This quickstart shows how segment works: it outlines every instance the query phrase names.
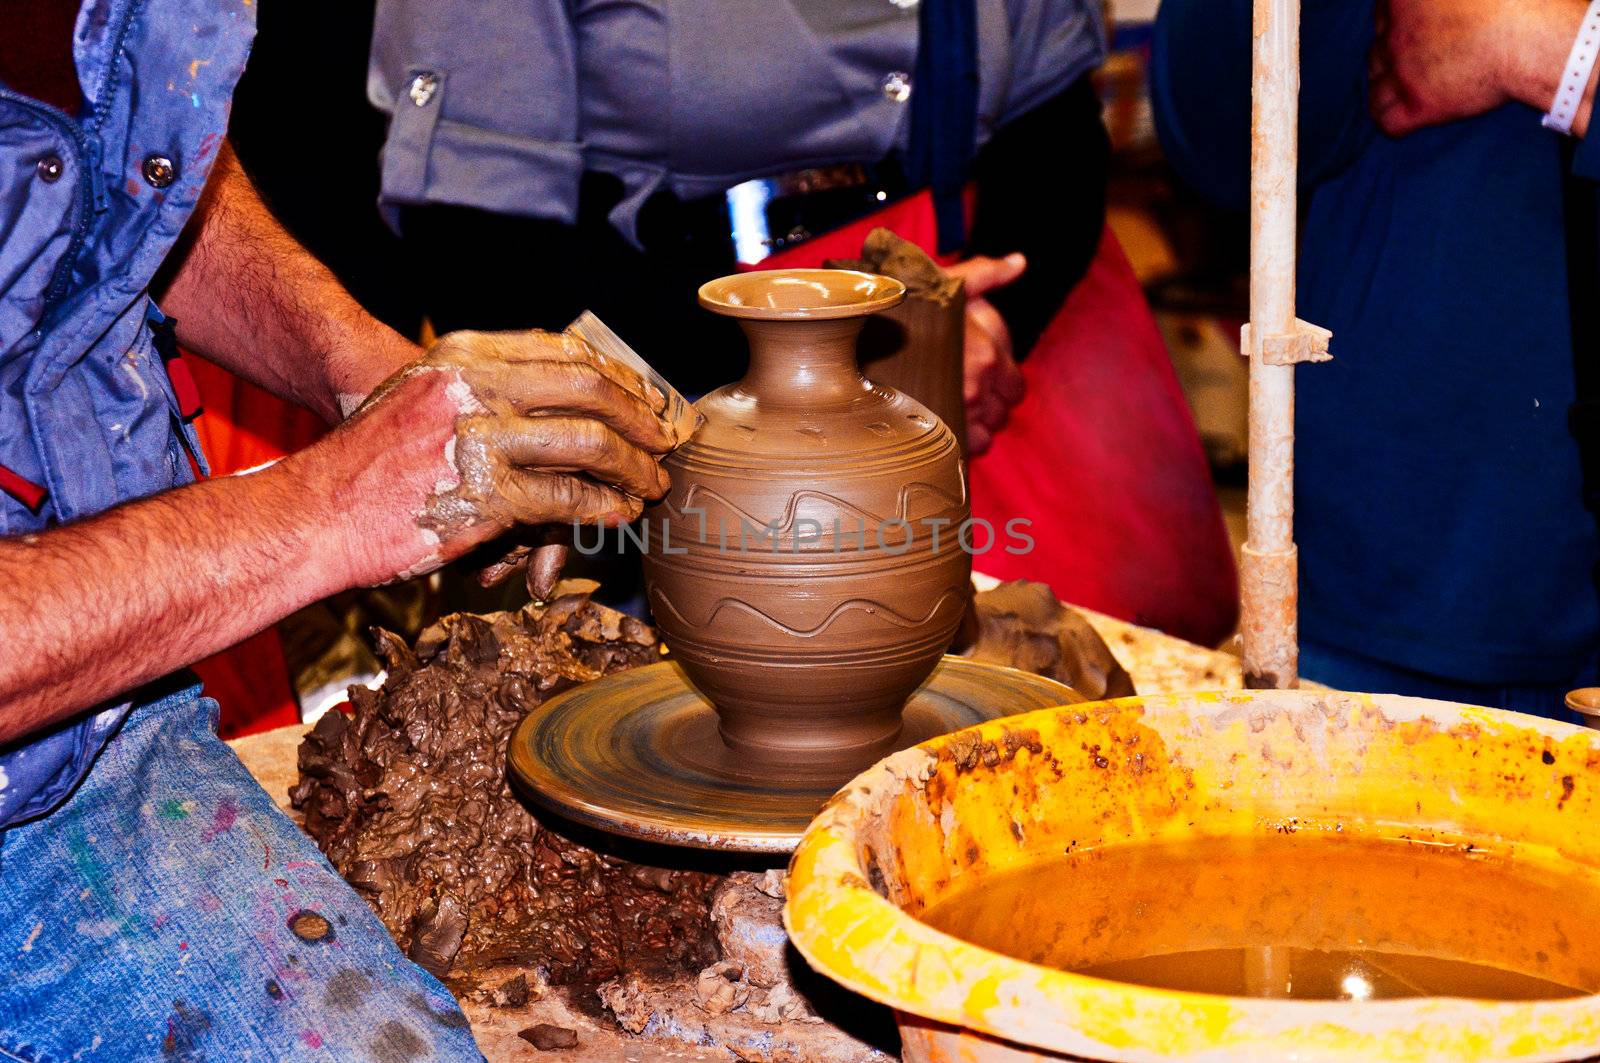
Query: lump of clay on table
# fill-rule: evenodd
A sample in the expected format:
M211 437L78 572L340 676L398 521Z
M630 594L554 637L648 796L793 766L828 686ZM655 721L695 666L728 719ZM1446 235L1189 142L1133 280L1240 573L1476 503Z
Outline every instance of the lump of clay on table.
M579 1045L579 1039L575 1030L550 1024L541 1023L519 1031L518 1036L541 1051L551 1051L575 1048Z
M588 600L589 586L567 586L546 606L481 616L452 614L421 634L414 649L387 632L376 637L389 674L380 691L352 688L352 716L329 712L307 736L299 751L300 780L290 795L309 832L339 871L367 898L406 953L461 992L471 988L475 972L505 963L539 970L551 984L597 983L625 970L696 971L717 959L709 906L720 875L669 868L644 868L577 844L537 820L507 786L505 756L510 732L534 706L574 684L662 659L661 649L650 626Z
M1060 602L1046 584L1018 579L974 595L958 635L955 652L972 659L1016 668L1058 680L1090 700L1130 696L1136 692L1130 676L1092 626L1079 613Z
M388 674L381 690L351 689L353 714L327 713L305 738L299 752L300 781L290 793L308 831L340 872L368 899L403 949L459 993L479 992L503 1007L527 1001L528 981L478 986L479 975L521 966L551 984L596 985L625 974L689 978L721 960L736 960L767 1009L788 1020L805 1014L781 977L781 880L777 873L733 876L631 863L580 845L538 820L506 785L505 753L510 733L532 707L576 683L660 660L663 652L650 626L589 600L594 585L571 581L547 605L482 616L452 615L424 631L413 648L386 631L375 634ZM1038 584L1014 583L977 596L973 656L1052 675L1091 697L1132 692L1126 676L1086 624ZM736 885L745 898L733 904Z

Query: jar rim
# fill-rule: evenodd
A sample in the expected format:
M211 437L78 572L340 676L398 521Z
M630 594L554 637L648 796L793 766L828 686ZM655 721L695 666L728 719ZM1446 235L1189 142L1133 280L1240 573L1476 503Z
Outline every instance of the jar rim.
M723 277L703 284L697 293L700 305L716 313L737 318L768 320L821 320L865 316L891 308L904 300L906 285L892 278L860 271L836 269L783 269L746 272Z

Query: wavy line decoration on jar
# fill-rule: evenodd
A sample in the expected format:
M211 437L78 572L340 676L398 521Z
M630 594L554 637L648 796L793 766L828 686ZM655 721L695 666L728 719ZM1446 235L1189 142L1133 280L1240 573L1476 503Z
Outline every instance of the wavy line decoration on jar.
M856 338L869 315L898 304L905 287L889 278L843 270L779 270L743 274L710 282L699 291L702 307L738 319L750 342L750 368L743 380L710 393L695 404L706 420L694 437L664 461L673 480L671 492L645 514L653 543L644 555L647 592L657 626L688 677L716 708L721 738L736 751L771 764L863 766L895 746L907 697L928 677L951 642L970 596L971 559L958 534L971 514L959 446L953 432L924 406L891 388L867 381L856 363Z

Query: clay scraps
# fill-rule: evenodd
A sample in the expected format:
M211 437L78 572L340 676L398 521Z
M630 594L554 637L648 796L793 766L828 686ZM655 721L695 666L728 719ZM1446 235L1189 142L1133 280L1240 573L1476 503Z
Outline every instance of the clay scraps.
M598 983L626 970L697 971L717 958L709 908L720 875L629 863L582 846L536 820L506 784L505 753L510 732L529 710L571 685L661 659L662 651L649 625L590 601L591 584L571 581L545 606L531 605L518 612L448 616L423 632L413 650L387 631L376 634L388 678L380 691L352 688L353 715L327 713L306 737L299 752L300 781L290 795L309 832L338 870L368 899L408 956L458 989L479 969L507 963L538 971L547 984Z

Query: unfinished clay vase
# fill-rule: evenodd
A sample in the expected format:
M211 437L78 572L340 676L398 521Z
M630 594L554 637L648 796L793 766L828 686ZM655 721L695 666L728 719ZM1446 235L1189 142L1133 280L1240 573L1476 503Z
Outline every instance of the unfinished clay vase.
M666 458L672 491L651 510L645 572L651 609L666 642L692 681L716 707L722 738L739 753L781 764L826 769L858 769L895 747L903 705L948 648L970 591L970 558L957 537L969 511L958 444L950 429L913 399L864 379L856 364L856 339L867 316L900 303L906 289L897 280L845 270L779 270L724 277L699 289L703 307L738 319L751 345L751 367L743 380L710 393L696 404L706 421L690 442Z

